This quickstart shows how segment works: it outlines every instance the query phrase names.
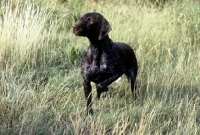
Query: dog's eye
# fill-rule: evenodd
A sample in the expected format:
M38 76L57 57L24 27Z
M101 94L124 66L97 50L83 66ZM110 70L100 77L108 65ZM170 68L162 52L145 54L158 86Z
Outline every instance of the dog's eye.
M91 20L91 18L89 18L86 20L90 22Z
M93 18L87 18L87 22L90 24L93 24L94 22Z

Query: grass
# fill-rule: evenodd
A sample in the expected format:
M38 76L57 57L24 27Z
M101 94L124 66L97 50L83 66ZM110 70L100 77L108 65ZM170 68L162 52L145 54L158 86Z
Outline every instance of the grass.
M154 1L122 1L120 2L107 0L101 1L88 0L86 1L57 0L43 1L35 0L31 2L21 1L13 6L12 1L1 1L0 12L0 71L0 134L54 134L58 135L63 134L120 134L135 134L142 135L155 134L196 135L200 134L200 83L200 52L200 2L185 0L176 2L170 1L161 1L159 4ZM137 82L139 97L137 101L133 103L130 88L124 76L118 81L109 86L109 91L103 94L101 100L93 100L94 115L86 117L85 99L83 91L82 80L80 73L80 62L89 44L86 38L77 37L72 33L71 26L80 16L89 11L97 11L103 14L111 24L112 30L109 34L113 41L119 41L128 43L135 50L139 65L139 73L137 78ZM93 95L97 94L93 85Z

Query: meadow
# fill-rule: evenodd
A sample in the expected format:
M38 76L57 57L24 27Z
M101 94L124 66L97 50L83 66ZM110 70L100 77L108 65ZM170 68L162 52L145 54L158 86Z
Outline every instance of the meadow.
M16 134L23 135L45 135L49 134L56 135L167 135L200 135L200 15L200 2L193 0L116 0L37 0L30 1L20 0L0 0L0 11L0 124L0 135L12 135ZM114 41L120 41L129 44L135 51L139 66L137 81L138 100L133 101L129 84L124 76L109 86L109 92L103 93L100 100L93 99L94 116L86 116L86 101L84 96L80 66L81 60L89 44L88 39L83 37L76 37L72 32L72 26L84 13L93 11L100 12L110 23L112 30L109 34L110 38ZM92 84L93 88L92 94L96 95L94 84Z

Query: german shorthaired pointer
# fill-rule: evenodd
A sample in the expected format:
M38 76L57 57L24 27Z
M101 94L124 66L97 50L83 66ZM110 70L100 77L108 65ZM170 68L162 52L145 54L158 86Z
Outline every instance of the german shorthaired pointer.
M135 100L137 97L135 87L135 83L138 69L137 60L133 51L131 47L127 44L118 42L114 42L109 38L108 34L111 30L111 27L106 19L99 13L95 12L87 13L77 22L73 26L73 32L76 36L80 36L87 37L90 42L88 49L82 61L82 68L81 73L83 77L84 81L84 89L85 97L87 101L87 114L93 114L92 106L91 101L92 101L91 86L90 82L94 82L96 84L97 94L97 98L99 99L102 92L108 91L108 86L124 74L125 74L131 86L131 90Z

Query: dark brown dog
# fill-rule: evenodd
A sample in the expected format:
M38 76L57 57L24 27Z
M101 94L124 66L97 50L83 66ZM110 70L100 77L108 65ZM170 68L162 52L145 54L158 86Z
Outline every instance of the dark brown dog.
M99 99L102 92L108 91L108 85L109 85L116 80L123 74L125 74L127 78L131 85L131 90L134 97L136 99L135 83L138 69L137 62L135 55L131 47L124 43L114 42L108 37L108 33L111 31L111 27L108 22L100 13L93 12L91 13L86 13L78 22L73 25L73 33L78 36L83 36L88 38L90 42L90 45L82 61L82 71L81 71L84 81L84 88L85 96L87 100L87 114L93 114L92 106L91 102L92 98L91 89L91 82L94 82L96 84L97 94L97 98Z

